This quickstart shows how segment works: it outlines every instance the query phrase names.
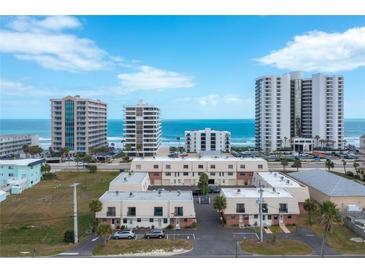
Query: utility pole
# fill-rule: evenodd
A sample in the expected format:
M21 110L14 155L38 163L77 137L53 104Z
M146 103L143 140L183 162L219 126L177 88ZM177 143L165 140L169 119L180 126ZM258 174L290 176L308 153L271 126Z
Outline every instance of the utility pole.
M79 184L77 183L75 183L70 186L73 187L73 208L74 228L74 242L75 244L78 243L78 225L77 208L77 187Z
M258 201L259 205L259 211L260 227L260 242L263 242L263 216L262 211L263 195L263 191L264 191L262 187L260 187L259 190L260 196Z

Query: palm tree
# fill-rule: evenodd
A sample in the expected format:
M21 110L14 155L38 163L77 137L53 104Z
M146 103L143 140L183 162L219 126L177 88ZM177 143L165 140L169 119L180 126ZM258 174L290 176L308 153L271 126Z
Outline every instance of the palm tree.
M45 164L41 166L41 171L42 173L46 173L50 172L51 168L50 165L46 164Z
M325 201L320 205L321 223L323 226L324 231L323 233L323 237L321 249L321 257L325 256L324 255L324 249L328 232L331 231L332 226L340 220L340 215L339 211L336 207L336 203L335 205L332 201L326 200L328 201Z
M326 159L325 164L326 168L327 166L328 171L330 171L332 167L333 169L334 167L334 162L329 159Z
M96 232L98 236L103 237L104 241L104 245L106 245L106 243L109 237L112 233L112 229L110 224L103 222L105 223L100 223L97 227Z
M214 198L213 207L219 212L221 217L223 216L223 213L227 206L227 202L225 197L220 195Z
M198 185L201 191L202 195L206 195L208 193L209 189L208 183L209 179L208 175L207 174L203 172L203 174L202 172L199 178L199 182Z
M345 159L343 159L342 162L344 170L345 175L346 173L346 165L347 163Z
M30 151L30 149L29 145L24 145L23 144L22 149L26 156L27 159L28 157L28 155Z
M284 148L288 147L287 146L287 143L288 137L285 136L284 139Z
M323 148L325 141L324 139L320 139L319 141L321 149L323 149Z
M69 150L67 147L62 147L60 151L61 155L61 159L63 162L64 157L68 154Z
M180 137L176 137L176 139L178 142L178 146L180 149L180 142L181 138Z
M101 211L103 206L101 201L95 199L90 202L89 207L91 214L92 231L94 232L97 224L95 216L96 213Z
M312 224L312 214L316 212L317 208L318 210L317 204L314 200L310 199L306 199L303 205L304 209L307 211L308 215L308 222L311 227Z
M294 165L296 168L298 172L299 169L302 165L302 163L300 159L295 159L294 161Z
M285 171L285 168L289 163L287 159L283 159L281 160L281 164L283 167L283 171Z
M142 145L141 144L137 144L136 147L136 151L137 149L138 156L141 156L139 155L142 149Z
M356 159L353 163L353 166L357 175L358 175L359 171L358 167L360 166L357 160Z

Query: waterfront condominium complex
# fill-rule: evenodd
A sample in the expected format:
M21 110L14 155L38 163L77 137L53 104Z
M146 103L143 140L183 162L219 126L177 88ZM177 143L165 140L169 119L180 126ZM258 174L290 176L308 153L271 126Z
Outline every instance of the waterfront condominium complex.
M303 72L294 72L279 76L264 76L256 79L255 94L256 146L258 150L266 153L285 148L289 148L297 152L310 151L315 147L324 146L333 149L342 149L344 145L344 122L343 103L344 81L342 76L327 76L320 73L312 75L312 78L304 78Z
M68 96L61 99L51 99L51 114L52 124L51 128L52 136L52 149L55 151L59 151L65 147L69 149L70 153L80 152L83 153L89 153L91 149L106 146L108 145L107 140L107 104L102 102L99 100L92 100L80 98L80 96Z
M124 106L124 146L127 153L132 156L138 155L143 156L154 156L159 148L161 143L161 133L160 110L158 107L140 102L139 104L132 106Z
M198 153L202 151L211 151L226 152L230 152L231 148L231 144L230 141L231 137L231 133L227 131L221 131L213 130L209 128L205 128L204 130L199 130L185 131L185 147L187 152L194 152Z
M38 145L38 136L36 135L24 134L11 134L7 135L0 135L0 158L12 157L16 157L23 153L23 146L27 145L30 146L34 146Z

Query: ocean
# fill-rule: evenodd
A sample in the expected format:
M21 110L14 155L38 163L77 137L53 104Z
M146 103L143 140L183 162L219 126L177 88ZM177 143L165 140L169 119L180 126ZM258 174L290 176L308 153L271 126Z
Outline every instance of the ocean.
M177 145L176 137L181 137L180 145L184 143L184 131L196 129L211 128L218 130L226 130L231 132L232 144L239 146L254 146L255 122L253 119L201 119L187 120L188 119L171 120L167 119L162 121L162 143L164 146ZM51 137L50 124L50 119L0 119L0 134L37 134L40 139L40 145L46 149L50 146ZM365 133L365 119L345 119L345 138L348 144L359 146L359 137ZM110 119L108 122L108 143L114 143L118 147L122 146L121 142L123 133L123 120Z

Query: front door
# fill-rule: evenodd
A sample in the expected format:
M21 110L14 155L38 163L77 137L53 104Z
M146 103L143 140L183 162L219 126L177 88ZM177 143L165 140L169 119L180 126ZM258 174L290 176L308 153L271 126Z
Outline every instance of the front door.
M284 224L284 215L279 215L279 224Z
M178 229L176 230L180 229L180 219L178 218L175 219L176 221L175 229Z

